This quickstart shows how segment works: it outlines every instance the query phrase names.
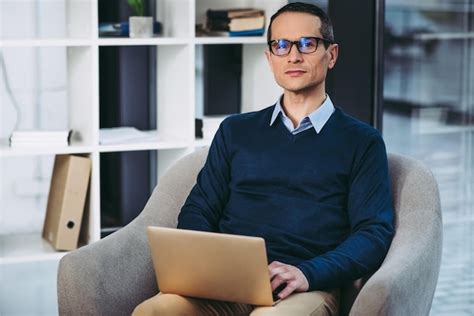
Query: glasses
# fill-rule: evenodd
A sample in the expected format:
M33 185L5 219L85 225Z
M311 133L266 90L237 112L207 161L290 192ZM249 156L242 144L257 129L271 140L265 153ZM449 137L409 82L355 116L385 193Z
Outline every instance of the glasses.
M285 56L289 54L293 45L295 44L299 52L303 54L309 54L314 52L317 50L319 42L322 42L326 49L333 42L329 40L317 37L302 37L296 41L292 41L285 39L280 39L269 41L268 43L271 53L277 56Z

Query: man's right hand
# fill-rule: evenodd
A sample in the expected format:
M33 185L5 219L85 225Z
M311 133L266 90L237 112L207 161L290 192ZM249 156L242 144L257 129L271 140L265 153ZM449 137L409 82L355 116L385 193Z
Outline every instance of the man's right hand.
M297 267L287 264L282 263L277 261L274 261L268 266L270 275L272 290L273 291L283 284L287 283L283 289L278 295L279 299L284 299L294 292L306 292L309 288L309 284L304 274Z

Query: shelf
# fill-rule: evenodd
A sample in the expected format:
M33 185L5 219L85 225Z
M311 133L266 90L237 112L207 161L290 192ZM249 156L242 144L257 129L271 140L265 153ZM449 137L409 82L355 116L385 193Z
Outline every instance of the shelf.
M414 34L413 37L414 40L424 41L441 40L465 40L474 39L474 32L442 32L438 33L424 33Z
M180 149L185 148L190 146L190 142L185 140L177 139L168 139L158 138L157 140L135 141L129 141L115 144L99 145L99 152L103 153L108 152L120 152L135 151L150 150L173 149Z
M413 11L418 10L424 12L440 12L444 13L449 12L460 13L464 14L466 9L465 7L465 3L461 1L457 2L453 1L447 1L443 3L442 1L438 2L425 2L421 1L419 2L408 0L397 0L394 4L388 3L386 6L386 11L397 9L401 9L409 11Z
M135 151L148 150L171 149L179 149L188 147L190 142L182 138L169 136L163 136L159 134L157 130L140 131L136 133L132 131L125 131L117 128L117 134L111 133L112 134L102 134L102 136L106 142L98 146L98 152L120 152ZM112 133L114 130L115 129L110 129Z
M97 44L100 46L135 46L158 45L182 45L189 44L190 40L186 38L176 38L164 37L142 38L131 38L127 37L119 38L104 38L106 37L97 39Z
M106 145L99 145L99 151L103 153L108 152L123 152L134 151L151 150L174 149L178 149L185 148L189 146L189 142L183 141L160 141L156 142L147 142L131 144L127 143L122 144Z
M63 154L87 154L95 151L97 147L93 146L80 146L58 147L42 147L20 148L12 148L4 145L0 147L0 157L36 156ZM150 150L173 149L182 149L190 146L190 141L180 140L159 140L157 141L152 141L136 142L132 143L128 142L114 144L100 145L98 147L98 152L124 152L131 151ZM210 140L207 142L200 140L199 142L191 144L191 146L205 146L210 144Z
M8 264L28 262L33 262L49 260L58 260L69 252L63 252L57 251L45 240L41 237L41 233L30 233L28 234L19 234L4 236L6 235L0 235L0 264Z
M474 126L449 126L443 125L441 126L432 126L424 128L420 128L419 130L419 134L424 135L444 134L461 133L465 133L474 132Z
M70 39L64 38L62 39L5 39L7 40L0 39L0 48L3 47L66 47L85 46L89 46L93 44L92 40L84 39Z
M266 44L266 37L214 37L178 38L164 37L142 38L130 38L126 37L120 38L100 38L95 40L87 39L12 39L0 40L0 47L66 47L89 46L97 45L100 46L141 46L164 45L172 45L201 44Z
M26 148L10 147L8 145L2 144L0 147L0 157L28 156L52 155L61 154L81 154L90 153L94 150L93 146L76 145L72 145L67 147L59 147L55 146L47 147L30 147Z
M197 37L194 39L194 43L197 44L266 44L267 42L266 37L262 36L257 36L259 37Z

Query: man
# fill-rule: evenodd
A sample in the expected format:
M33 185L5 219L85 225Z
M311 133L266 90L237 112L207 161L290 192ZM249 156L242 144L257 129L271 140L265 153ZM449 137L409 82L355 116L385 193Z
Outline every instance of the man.
M371 127L348 116L340 108L335 108L325 90L325 80L328 69L334 68L338 55L338 45L334 43L331 23L328 17L320 8L310 4L294 3L285 6L272 16L268 31L269 50L264 52L277 82L285 91L276 104L261 111L231 116L222 123L212 143L207 160L178 218L178 228L264 237L266 242L272 290L281 289L278 296L283 300L274 307L254 308L249 305L190 298L167 294L156 296L149 300L157 314L204 314L301 315L337 315L337 288L374 271L381 263L389 247L393 234L393 220L385 145L379 133Z

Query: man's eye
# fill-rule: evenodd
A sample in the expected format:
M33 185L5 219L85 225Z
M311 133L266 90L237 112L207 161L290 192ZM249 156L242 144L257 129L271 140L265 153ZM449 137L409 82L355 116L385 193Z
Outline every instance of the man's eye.
M287 48L289 45L289 43L285 41L279 41L277 46L279 47L277 48Z
M314 47L315 45L315 43L313 41L309 40L303 40L305 41L301 41L300 44L303 47Z

